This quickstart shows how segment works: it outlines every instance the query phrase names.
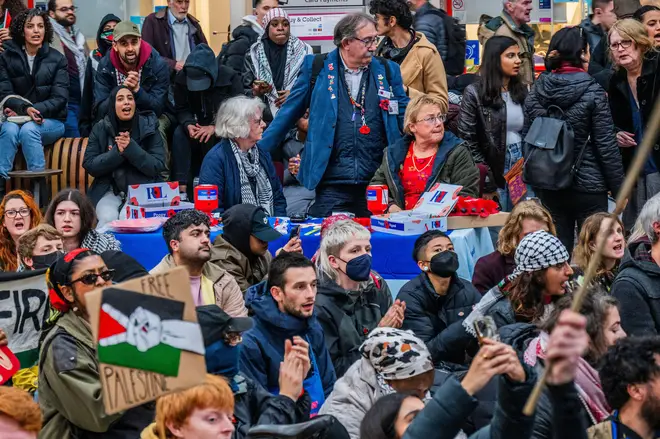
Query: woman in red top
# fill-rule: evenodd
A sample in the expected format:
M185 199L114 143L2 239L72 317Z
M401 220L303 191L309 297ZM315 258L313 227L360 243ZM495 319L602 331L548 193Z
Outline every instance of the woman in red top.
M464 186L460 195L478 197L479 173L466 143L444 128L446 114L440 110L444 107L442 101L436 97L428 95L420 95L411 100L407 108L404 120L404 137L386 149L382 165L376 173L371 183L387 185L389 192L389 213L413 209L421 195L437 182Z

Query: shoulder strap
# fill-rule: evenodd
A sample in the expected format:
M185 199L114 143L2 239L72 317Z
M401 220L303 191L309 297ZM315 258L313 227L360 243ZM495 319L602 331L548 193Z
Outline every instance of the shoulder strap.
M310 83L310 91L314 90L317 79L320 73L324 67L325 59L327 58L327 54L316 54L313 60L311 76Z
M370 274L370 275L377 289L380 289L380 282L377 277L372 271Z

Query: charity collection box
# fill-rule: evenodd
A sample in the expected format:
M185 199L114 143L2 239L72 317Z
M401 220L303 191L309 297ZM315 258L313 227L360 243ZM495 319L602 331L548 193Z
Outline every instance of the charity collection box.
M125 219L133 219L163 217L171 217L181 210L194 209L194 203L180 201L179 182L164 182L160 183L156 183L133 185L129 186L128 191L128 202L125 207Z

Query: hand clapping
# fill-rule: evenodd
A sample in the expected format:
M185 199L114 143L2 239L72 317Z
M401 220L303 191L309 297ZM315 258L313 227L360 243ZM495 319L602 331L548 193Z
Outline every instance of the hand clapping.
M117 145L118 149L120 153L123 153L129 144L130 142L130 136L128 132L121 132L116 138L115 136L115 141Z
M405 302L397 299L389 309L385 315L381 320L378 326L381 327L386 327L401 328L404 318L406 306Z

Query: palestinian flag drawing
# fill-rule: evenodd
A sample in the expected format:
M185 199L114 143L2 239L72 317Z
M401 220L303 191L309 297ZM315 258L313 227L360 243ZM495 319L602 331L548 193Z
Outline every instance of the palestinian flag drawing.
M205 352L201 330L198 323L183 321L184 302L152 296L115 288L103 290L99 322L99 338L97 349L99 362L124 367L154 372L167 376L178 376L181 353L187 351L201 355Z

